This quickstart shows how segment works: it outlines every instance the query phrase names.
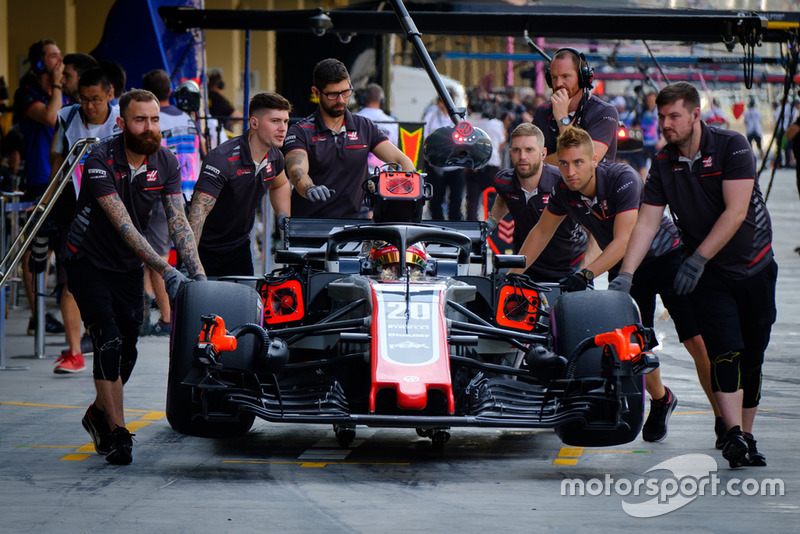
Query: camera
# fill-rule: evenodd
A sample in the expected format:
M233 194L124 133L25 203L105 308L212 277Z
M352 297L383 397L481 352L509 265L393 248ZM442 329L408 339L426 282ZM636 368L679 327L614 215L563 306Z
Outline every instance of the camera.
M180 84L173 93L177 108L185 112L199 111L200 107L200 90L198 84L192 80L187 80Z

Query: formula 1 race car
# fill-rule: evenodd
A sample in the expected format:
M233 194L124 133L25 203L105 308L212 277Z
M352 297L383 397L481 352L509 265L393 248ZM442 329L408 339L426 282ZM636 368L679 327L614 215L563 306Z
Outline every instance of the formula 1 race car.
M505 268L524 265L524 256L492 256L487 252L485 224L476 222L421 223L422 207L430 192L419 174L384 167L365 183L374 215L373 221L302 219L290 218L285 225L285 249L276 252L276 261L285 266L262 277L185 284L179 293L174 311L166 410L169 423L179 433L215 437L245 434L257 416L271 422L331 424L342 447L351 444L358 425L412 428L441 446L455 427L554 428L561 440L568 445L607 446L632 441L641 430L644 404L643 375L657 367L652 331L639 325L638 309L627 294L613 291L586 291L556 295L559 288L537 284L526 276L502 274Z

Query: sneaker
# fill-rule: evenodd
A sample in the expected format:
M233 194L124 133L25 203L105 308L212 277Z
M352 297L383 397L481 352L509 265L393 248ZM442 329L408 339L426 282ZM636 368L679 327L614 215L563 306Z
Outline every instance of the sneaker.
M756 441L751 433L743 432L744 438L748 446L747 461L748 459L747 465L754 466L766 466L767 464L765 456L756 449Z
M61 322L48 312L46 312L45 317L45 332L51 334L57 334L65 332L64 326Z
M59 374L76 373L84 371L86 368L84 357L82 353L75 354L68 351L66 353L62 353L60 357L56 360L56 364L53 370L54 373Z
M716 417L715 422L714 429L716 436L715 449L722 450L725 444L726 440L727 431L727 427L722 417Z
M92 404L87 410L82 420L82 425L92 438L97 453L101 455L106 455L109 453L111 444L111 430L103 412L97 408Z
M57 334L65 332L63 324L50 313L46 311L45 318L45 332L49 334ZM27 331L27 335L33 336L36 332L37 324L36 316L29 318L29 321Z
M106 458L107 462L116 465L129 465L132 461L132 438L135 434L131 434L125 427L117 427L111 433L109 437L110 445Z
M748 464L748 460L747 456L749 447L747 442L739 426L738 425L731 428L727 433L726 442L722 450L722 454L725 459L729 461L730 468L737 468Z
M90 334L84 333L81 338L80 345L82 354L89 355L93 354L93 344Z
M665 387L667 393L663 399L655 400L651 399L650 411L647 419L642 428L642 436L644 441L651 442L659 442L665 439L668 431L667 424L669 418L677 405L677 398L669 389Z

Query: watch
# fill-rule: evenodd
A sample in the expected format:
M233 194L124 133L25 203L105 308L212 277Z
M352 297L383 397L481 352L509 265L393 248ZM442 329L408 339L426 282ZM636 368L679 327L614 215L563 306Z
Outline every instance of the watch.
M592 283L594 278L594 273L590 270L584 268L579 271L584 278L587 282L588 283Z
M572 121L570 117L568 116L562 117L559 121L561 125L567 126L571 125Z

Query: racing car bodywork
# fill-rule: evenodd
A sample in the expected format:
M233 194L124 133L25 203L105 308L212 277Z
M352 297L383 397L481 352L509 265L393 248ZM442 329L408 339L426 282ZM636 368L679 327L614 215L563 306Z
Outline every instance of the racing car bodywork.
M368 183L377 222L289 218L285 229L287 246L275 258L286 266L255 280L201 282L184 285L175 304L167 396L167 417L174 430L193 435L226 436L247 433L256 416L272 422L332 423L343 447L354 439L356 425L407 427L442 444L452 427L554 428L561 440L570 445L605 446L632 441L641 429L644 403L643 375L658 365L650 349L652 333L638 325L638 309L627 294L610 291L587 291L548 297L556 292L525 277L502 274L503 267L519 264L520 257L488 256L484 223L419 223L413 204L425 201L418 174L384 171ZM391 271L374 259L376 243L405 252L413 244L424 243L425 261L413 263L409 254L395 253ZM407 181L407 198L390 186L393 178ZM413 214L411 222L387 223L401 212Z

